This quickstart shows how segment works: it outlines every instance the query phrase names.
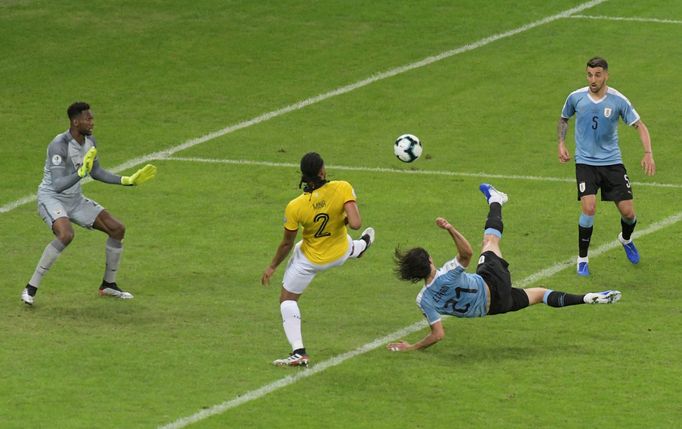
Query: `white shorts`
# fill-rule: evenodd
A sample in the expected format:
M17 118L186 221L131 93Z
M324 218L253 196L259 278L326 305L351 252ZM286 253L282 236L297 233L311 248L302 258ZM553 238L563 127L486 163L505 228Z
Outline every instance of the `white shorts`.
M343 265L349 257L352 251L352 238L348 235L349 246L345 254L333 262L321 265L313 263L305 256L301 250L302 240L296 244L292 255L287 265L283 278L283 286L287 291L297 294L302 294L318 272L321 272L333 267Z
M84 228L91 229L94 223L96 218L104 208L96 202L81 195L77 195L69 198L60 198L39 192L37 197L38 213L51 229L55 220L63 217L67 217L73 222Z

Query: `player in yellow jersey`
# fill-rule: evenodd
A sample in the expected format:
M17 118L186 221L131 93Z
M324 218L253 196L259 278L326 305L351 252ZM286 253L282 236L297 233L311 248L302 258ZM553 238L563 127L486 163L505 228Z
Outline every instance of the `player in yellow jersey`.
M284 227L284 236L271 263L264 270L261 281L263 285L268 285L270 280L276 269L294 248L294 252L287 265L280 296L280 306L285 334L292 348L292 352L287 358L274 360L273 364L280 366L307 366L309 361L302 339L300 311L298 305L298 299L313 279L317 273L342 264L349 258L359 258L374 241L375 233L373 228L368 228L363 231L359 240L354 240L348 235L346 226L357 231L361 226L361 218L352 186L347 181L327 181L324 161L318 153L310 152L303 156L300 165L302 175L299 187L304 186L304 193L289 202L285 210ZM302 240L294 245L300 224L303 228Z

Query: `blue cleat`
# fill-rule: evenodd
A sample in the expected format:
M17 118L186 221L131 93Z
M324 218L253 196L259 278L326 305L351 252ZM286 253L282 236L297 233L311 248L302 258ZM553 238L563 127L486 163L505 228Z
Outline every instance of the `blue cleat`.
M627 241L623 240L622 233L618 235L618 239L623 246L625 252L628 259L632 264L636 264L640 261L640 257L637 249L632 240Z
M496 202L502 205L508 201L508 197L507 194L501 192L495 189L491 184L484 183L479 186L480 191L484 194L488 203L492 203Z
M577 265L577 274L580 276L589 276L590 272L589 274L588 262L579 262Z

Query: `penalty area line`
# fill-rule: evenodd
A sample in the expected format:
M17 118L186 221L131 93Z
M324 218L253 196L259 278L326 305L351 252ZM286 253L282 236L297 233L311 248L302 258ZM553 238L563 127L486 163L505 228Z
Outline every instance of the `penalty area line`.
M574 178L568 178L543 176L513 175L494 174L482 172L458 172L438 170L410 170L394 168L351 166L328 164L327 169L379 173L410 174L416 175L466 177L487 178L552 182L576 183ZM171 157L162 159L165 161L173 161L206 163L240 165L259 166L285 168L300 168L299 164L282 162L221 159L190 157ZM633 185L659 188L682 188L682 184L673 184L650 182L632 182Z
M426 321L420 321L386 336L375 340L356 349L342 354L314 365L306 369L301 369L295 374L283 378L230 400L198 412L190 416L179 419L172 423L160 427L160 429L179 429L234 408L245 403L259 398L281 388L285 387L330 368L339 365L345 361L373 350L388 342L396 340L419 330L427 326Z
M602 20L621 21L639 22L646 23L674 24L682 24L682 20L659 19L655 18L633 17L620 17L612 16L590 15L571 15L571 16L566 17L572 19Z

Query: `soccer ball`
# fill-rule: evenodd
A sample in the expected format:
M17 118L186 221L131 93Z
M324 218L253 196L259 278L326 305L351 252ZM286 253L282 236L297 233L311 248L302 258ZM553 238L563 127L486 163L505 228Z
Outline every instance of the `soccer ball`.
M406 163L412 162L418 159L422 153L422 145L418 137L410 134L404 134L397 138L394 145L394 153L399 160Z

